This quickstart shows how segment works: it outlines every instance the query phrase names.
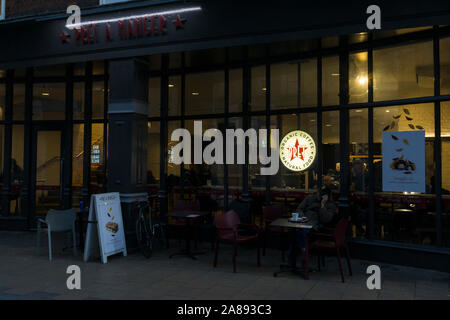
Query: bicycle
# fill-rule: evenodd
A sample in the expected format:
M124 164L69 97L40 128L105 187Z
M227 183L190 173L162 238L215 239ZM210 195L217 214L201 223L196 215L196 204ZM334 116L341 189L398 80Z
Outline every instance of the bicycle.
M151 257L153 249L154 228L152 224L152 210L147 201L136 203L139 210L138 217L136 223L136 231L138 246L140 250L147 259Z

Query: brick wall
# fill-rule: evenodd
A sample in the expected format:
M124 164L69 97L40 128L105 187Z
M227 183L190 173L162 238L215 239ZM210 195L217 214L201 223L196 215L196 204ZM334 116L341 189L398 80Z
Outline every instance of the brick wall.
M6 0L6 18L11 18L16 17L27 16L60 11L65 11L68 6L72 4L76 4L81 7L85 7L94 6L99 4L99 0Z

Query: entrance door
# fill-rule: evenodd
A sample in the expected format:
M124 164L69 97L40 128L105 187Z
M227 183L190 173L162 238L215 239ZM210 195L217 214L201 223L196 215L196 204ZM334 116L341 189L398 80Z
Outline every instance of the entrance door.
M63 140L63 131L61 127L57 126L40 126L33 129L32 166L32 212L37 217L46 215L49 209L58 209L62 208L62 198L63 194L62 189L63 183L62 183L64 163L63 149L62 144Z

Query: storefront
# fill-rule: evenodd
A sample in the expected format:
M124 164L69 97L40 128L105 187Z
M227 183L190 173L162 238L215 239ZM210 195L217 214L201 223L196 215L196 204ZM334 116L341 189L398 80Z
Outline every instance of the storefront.
M205 1L173 1L168 4L139 2L111 10L90 10L83 14L81 28L72 30L65 27L65 16L51 16L46 19L13 21L0 24L0 42L9 45L0 52L0 129L2 149L1 229L33 228L35 218L51 208L78 206L80 201L88 202L90 194L105 191L120 191L126 203L146 192L157 197L159 211L166 212L178 198L212 199L218 211L227 208L236 198L248 204L253 216L259 216L263 203L282 202L288 207L295 207L306 195L326 185L332 189L341 211L352 214L352 249L358 256L448 270L450 236L450 48L449 5L406 7L386 3L383 8L383 30L367 32L365 4L327 4L329 11L343 13L333 19L321 10L320 2L305 8L294 2L275 8L250 1L237 7ZM281 165L277 175L260 176L260 165L174 165L171 160L171 132L178 128L188 128L192 133L195 120L202 120L204 129L251 128L279 128L281 137L298 128L314 137L318 150L315 162L307 171L296 173ZM383 192L382 171L383 132L414 131L425 131L425 193L406 193Z

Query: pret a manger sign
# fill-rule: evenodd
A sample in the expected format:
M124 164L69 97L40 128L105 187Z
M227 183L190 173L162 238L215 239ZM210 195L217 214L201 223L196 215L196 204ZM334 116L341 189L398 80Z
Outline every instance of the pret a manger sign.
M296 171L297 172L307 170L313 163L315 159L317 151L315 142L313 138L307 133L303 131L292 131L285 136L281 142L280 147L280 159L284 166L292 171Z
M88 44L96 43L103 39L107 41L131 39L154 36L160 36L168 34L172 30L179 30L184 28L187 21L188 20L181 15L188 12L200 11L202 7L189 7L171 10L158 11L137 15L131 15L114 18L71 23L66 24L67 29L61 33L60 38L63 44L67 43Z

